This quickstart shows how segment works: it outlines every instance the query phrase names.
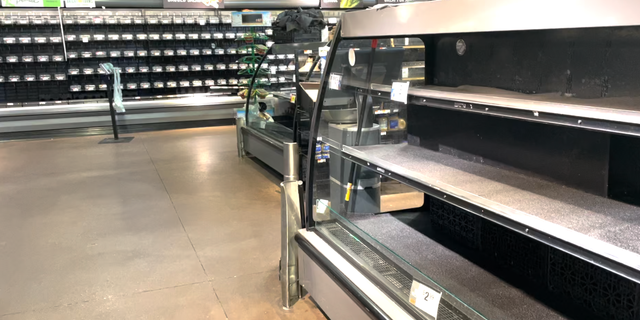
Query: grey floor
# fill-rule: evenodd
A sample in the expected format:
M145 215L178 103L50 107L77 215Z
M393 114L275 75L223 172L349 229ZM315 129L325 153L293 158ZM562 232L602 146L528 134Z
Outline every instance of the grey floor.
M278 277L280 210L279 182L252 160L237 158L234 126L131 134L136 138L129 144L98 145L103 136L0 143L0 320L48 319L324 319L321 313L309 299L301 300L292 310L284 311L281 307Z

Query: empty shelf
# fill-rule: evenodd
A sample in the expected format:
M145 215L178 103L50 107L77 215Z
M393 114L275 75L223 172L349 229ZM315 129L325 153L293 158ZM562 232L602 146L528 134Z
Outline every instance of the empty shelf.
M343 147L343 154L355 161L392 177L400 177L417 183L424 192L437 196L444 194L443 200L448 201L460 200L479 208L476 213L543 242L591 261L605 268L638 281L640 276L640 208L566 187L556 183L514 172L464 160L448 155L405 144L358 147Z
M418 231L405 224L390 214L379 215L353 219L352 223L410 263L414 267L422 272L463 302L489 319L564 319L566 318L521 290L515 287Z

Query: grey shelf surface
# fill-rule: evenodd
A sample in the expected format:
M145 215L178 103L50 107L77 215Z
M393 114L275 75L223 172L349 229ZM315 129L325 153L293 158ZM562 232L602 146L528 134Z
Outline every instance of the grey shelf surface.
M400 176L437 191L445 194L444 201L452 201L452 197L477 206L488 212L494 213L510 222L540 231L541 235L527 231L527 235L581 257L583 251L614 261L613 265L601 265L605 268L637 281L640 275L640 208L616 201L593 195L552 182L516 172L467 161L448 155L405 144L357 147L343 147L343 156L356 158L366 163L375 170L379 167L381 172ZM513 226L506 225L520 232L524 231ZM580 252L572 252L573 248L580 248ZM554 240L560 240L560 245Z
M496 88L476 86L444 87L440 86L416 86L410 88L408 92L410 104L415 103L429 107L436 107L483 114L520 119L557 125L574 127L607 132L612 132L627 135L640 135L640 96L596 98L588 99L566 96L556 93L525 94ZM363 92L369 88L375 93L384 93L388 95L391 91L392 86L373 83L368 86L364 81L355 79L342 82L344 86L351 87Z
M472 86L448 87L434 86L410 87L409 94L417 97L491 106L537 112L610 121L633 124L640 124L640 97L620 97L585 99L566 96L556 93L526 94L488 87ZM371 84L372 90L390 92L392 86L376 84Z
M567 319L551 308L536 300L521 290L513 286L418 231L412 228L389 214L360 217L350 220L356 226L394 252L466 304L484 316L488 319L519 319L523 320L546 319Z

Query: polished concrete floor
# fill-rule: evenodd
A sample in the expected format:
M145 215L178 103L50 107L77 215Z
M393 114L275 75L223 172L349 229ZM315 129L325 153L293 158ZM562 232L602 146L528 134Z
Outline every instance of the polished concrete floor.
M237 157L234 126L130 134L136 138L129 144L97 144L105 136L0 143L0 320L48 319L325 319L309 299L302 300L289 312L281 308L278 274L280 217L279 182L254 161Z

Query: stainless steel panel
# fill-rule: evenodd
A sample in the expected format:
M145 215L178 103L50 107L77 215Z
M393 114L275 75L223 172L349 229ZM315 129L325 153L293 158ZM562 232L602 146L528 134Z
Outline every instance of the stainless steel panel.
M243 128L243 145L245 151L255 156L275 170L282 174L283 174L283 142L277 141L248 127Z
M143 100L137 101L124 101L124 107L128 110L133 110L155 108L169 108L233 104L243 104L244 100L237 96L225 97L221 96L217 97L194 96L185 98L173 99ZM10 108L6 108L0 109L0 117L26 116L89 112L104 111L110 110L107 101L103 102L93 102L81 104L30 107Z
M285 181L281 183L281 244L280 275L282 294L283 307L288 310L299 299L298 266L298 249L297 244L294 238L298 230L301 229L301 220L299 187L303 182L292 179L291 181Z
M320 0L225 0L224 3L225 9L244 9L248 8L255 9L263 9L267 8L271 9L284 8L320 8Z
M299 277L300 283L310 294L326 314L333 320L370 320L371 318L365 313L355 303L309 256L305 254L302 250L298 249L299 265Z
M34 119L14 121L4 121L0 122L0 133L63 129L81 128L105 126L111 126L110 116L106 112L104 116L85 116L79 115L60 118L44 119ZM147 124L188 121L232 119L234 114L233 109L237 106L232 105L218 109L190 111L179 111L155 112L139 114L121 114L117 116L119 125Z
M488 1L466 0L445 0L403 4L376 10L364 10L345 13L342 17L342 36L346 38L453 33L527 30L625 26L640 25L640 2L633 0L616 0L606 1L598 0L566 1L544 0L539 1L517 0L496 0Z

